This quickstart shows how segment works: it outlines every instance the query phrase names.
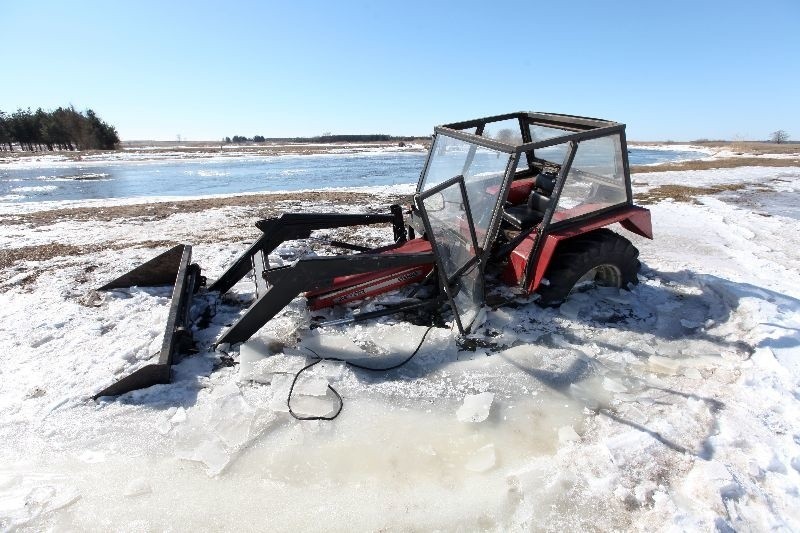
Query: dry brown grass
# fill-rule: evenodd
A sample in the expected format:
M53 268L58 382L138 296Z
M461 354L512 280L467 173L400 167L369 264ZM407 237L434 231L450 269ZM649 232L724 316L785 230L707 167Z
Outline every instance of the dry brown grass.
M367 193L335 192L314 192L310 193L288 193L262 194L243 196L103 207L90 207L52 210L9 216L0 219L0 225L17 225L46 226L65 220L82 221L125 221L143 218L150 220L161 220L177 213L194 213L210 209L233 206L247 209L245 214L257 218L275 216L291 207L286 205L307 202L334 204L329 210L335 210L335 205L372 204L379 203L388 205L392 203L407 204L411 199L406 196L379 198ZM56 257L80 256L110 249L114 250L135 247L155 248L173 246L176 242L164 240L147 240L134 242L110 242L82 245L54 243L0 250L0 270L5 269L20 261L47 261ZM228 233L217 228L196 228L194 242L217 242L227 238ZM325 207L320 207L318 211L324 211ZM247 228L252 227L248 220Z
M83 245L75 245L56 243L51 243L44 245L27 246L18 248L0 250L0 269L4 269L19 261L34 261L38 262L47 261L57 257L66 257L79 256L106 250L117 250L134 246L148 248L175 246L176 242L164 240L149 240L147 241L139 241L134 244L126 243L103 243Z
M710 195L728 191L734 191L743 189L748 185L744 184L729 184L712 186L698 187L668 184L655 187L645 192L635 194L636 203L645 205L657 203L664 200L672 200L687 203L698 203L697 197L706 195Z
M689 144L693 146L700 146L709 148L756 155L765 154L800 154L800 143L783 143L779 144L773 143L750 141L705 141L675 142L671 141L665 142L645 142L631 141L629 143L630 147L643 146L676 145L684 145Z
M366 204L375 201L376 197L368 193L342 192L304 192L302 193L270 193L220 198L214 198L101 207L64 208L3 217L0 221L0 226L22 224L45 225L67 220L82 221L109 221L142 218L149 220L161 220L177 213L193 213L215 208L232 207L252 208L261 217L271 216L286 206L280 205L289 202L294 203L307 202L341 204ZM411 200L403 194L380 201L388 205L392 203L407 203Z
M712 160L695 160L661 164L655 165L637 165L631 167L631 173L647 173L671 171L703 170L725 168L733 168L747 166L776 167L791 167L800 166L800 156L796 159L786 159L758 157L749 157L727 158Z

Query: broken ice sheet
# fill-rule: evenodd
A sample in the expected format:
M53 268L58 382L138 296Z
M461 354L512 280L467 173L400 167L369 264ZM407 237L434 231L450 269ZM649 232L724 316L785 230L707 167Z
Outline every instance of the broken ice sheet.
M277 418L273 413L253 407L246 402L235 383L229 382L214 389L210 399L187 412L186 421L178 425L173 432L175 436L175 454L180 458L204 463L209 475L218 475L234 459L239 452L251 442Z
M324 396L327 394L328 386L328 381L323 377L304 374L301 374L297 379L292 393L299 395L312 396Z
M465 396L462 406L457 410L456 415L459 421L464 422L470 422L475 423L484 421L489 415L492 403L494 398L494 394L490 392L485 392L477 394Z
M142 495L147 494L152 492L152 489L146 478L139 477L132 480L127 484L122 494L127 497L133 497Z
M490 443L478 449L475 453L471 455L465 466L467 470L478 473L485 472L494 467L496 461L496 457L494 445Z
M320 417L329 416L333 414L337 406L334 401L317 397L309 396L293 396L291 402L292 411L296 414L302 416L318 416Z

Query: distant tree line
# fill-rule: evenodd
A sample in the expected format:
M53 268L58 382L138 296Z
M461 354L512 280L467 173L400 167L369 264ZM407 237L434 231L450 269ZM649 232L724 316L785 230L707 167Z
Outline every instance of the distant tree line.
M318 136L312 137L269 138L259 135L249 138L244 136L236 135L232 137L225 137L222 142L229 143L236 143L253 142L257 143L270 141L271 142L302 142L325 143L348 142L377 142L400 141L411 141L416 139L416 137L399 137L382 134L342 135L337 135L326 134Z
M108 149L115 149L120 141L116 129L99 118L93 110L89 109L84 112L77 112L72 105L67 108L60 107L55 110L47 112L40 108L35 111L19 109L10 115L0 110L0 151L13 151L16 143L22 151Z

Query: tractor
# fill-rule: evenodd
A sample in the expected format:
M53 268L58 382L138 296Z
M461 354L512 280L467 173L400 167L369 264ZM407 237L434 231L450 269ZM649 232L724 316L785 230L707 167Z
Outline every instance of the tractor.
M624 288L637 282L639 252L627 238L607 228L615 223L636 234L652 239L651 212L633 203L624 124L599 119L549 113L520 112L437 126L410 206L392 205L386 214L288 213L254 223L261 235L208 287L198 265L191 263L191 245L180 244L100 288L106 290L134 286L174 285L162 348L155 363L148 364L100 391L95 397L116 395L170 380L170 366L192 346L192 297L199 291L206 293L204 300L219 298L248 275L255 282L255 298L234 323L219 334L215 345L245 342L297 296L304 294L311 310L359 301L411 285L433 285L435 290L422 292L428 297L417 297L414 290L404 302L336 321L354 322L423 307L449 307L458 334L468 334L486 303L487 279L500 280L525 295L538 294L537 304L557 306L574 291L595 285ZM394 244L377 248L330 240L330 244L351 253L330 256L302 257L287 265L270 266L269 254L285 241L310 238L315 230L390 223Z

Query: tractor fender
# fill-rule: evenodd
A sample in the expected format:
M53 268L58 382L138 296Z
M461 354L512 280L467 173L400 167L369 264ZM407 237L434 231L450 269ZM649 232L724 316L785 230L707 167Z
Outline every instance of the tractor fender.
M532 233L517 246L511 253L507 264L503 272L503 280L510 285L522 286L526 294L531 294L539 287L560 242L618 222L627 230L649 239L653 238L650 210L636 206L628 206L621 209L582 221L546 234L537 252L534 248L537 236L536 232ZM527 271L530 279L525 279ZM528 266L533 261L532 267Z

